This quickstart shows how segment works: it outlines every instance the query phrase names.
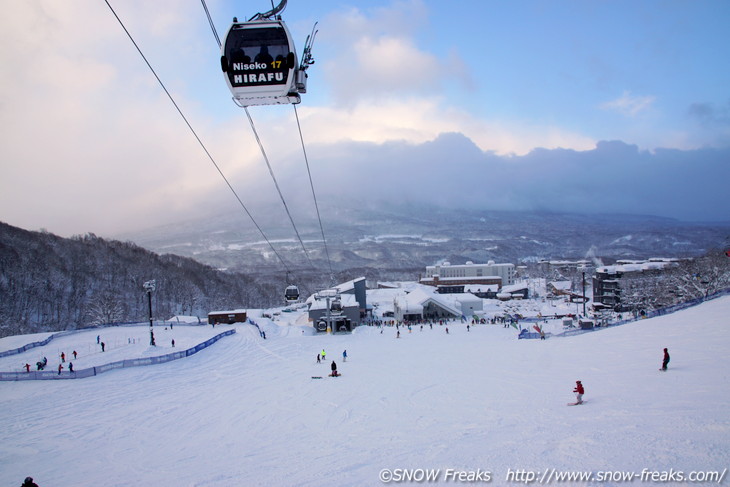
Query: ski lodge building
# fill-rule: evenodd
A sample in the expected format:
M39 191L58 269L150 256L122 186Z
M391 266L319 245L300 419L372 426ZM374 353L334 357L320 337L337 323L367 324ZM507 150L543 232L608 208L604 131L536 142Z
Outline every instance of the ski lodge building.
M462 265L452 265L448 262L433 266L427 266L425 275L418 281L422 284L439 288L439 292L448 292L447 287L457 286L462 289L454 289L454 292L463 292L464 285L481 285L486 287L496 285L500 287L515 284L515 264L497 264L493 261L489 261L485 264L476 264L469 261Z
M366 277L361 277L335 286L320 293L310 296L307 301L309 307L308 316L309 321L313 323L318 331L325 331L326 327L322 328L318 326L319 322L328 315L328 305L332 305L334 298L338 296L342 312L338 314L343 317L346 322L345 330L335 330L338 331L352 331L353 328L359 325L366 312L367 307L366 292Z
M463 317L470 318L478 311L483 311L483 303L481 299L470 293L450 293L442 295L425 286L406 293L395 295L393 303L393 315L396 320L408 321L450 319Z

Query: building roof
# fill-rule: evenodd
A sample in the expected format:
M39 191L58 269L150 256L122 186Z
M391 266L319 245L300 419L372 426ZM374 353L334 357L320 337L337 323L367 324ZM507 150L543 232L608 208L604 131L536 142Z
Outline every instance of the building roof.
M340 301L343 308L347 308L354 307L359 308L359 304L357 301L355 296L350 294L341 294L340 297ZM323 298L321 299L311 299L311 305L308 310L327 309L327 300ZM332 301L330 298L330 305Z

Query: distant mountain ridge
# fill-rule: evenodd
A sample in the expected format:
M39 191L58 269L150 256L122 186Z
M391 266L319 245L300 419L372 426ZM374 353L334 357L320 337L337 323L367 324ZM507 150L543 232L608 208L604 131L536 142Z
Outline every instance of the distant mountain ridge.
M327 249L326 253L318 225L309 219L296 222L311 261L319 271L328 271L327 252L334 272L357 268L413 272L412 279L427 266L446 260L454 263L495 261L499 262L528 263L548 259L583 259L596 257L605 260L696 256L723 245L730 234L730 223L688 223L660 217L625 215L582 215L578 214L460 210L405 205L400 207L357 209L331 206L322 210ZM260 234L238 214L229 213L214 218L124 235L129 239L150 250L187 256L215 267L246 272L281 272L282 266ZM270 242L293 269L303 270L309 267L308 261L290 225L274 224L264 229ZM270 217L267 222L278 221Z

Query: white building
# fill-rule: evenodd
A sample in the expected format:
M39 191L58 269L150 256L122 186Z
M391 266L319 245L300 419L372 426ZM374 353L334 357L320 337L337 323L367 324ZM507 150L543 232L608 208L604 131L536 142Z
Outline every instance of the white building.
M462 265L451 265L448 261L440 265L427 266L425 276L419 281L423 284L434 286L445 285L458 285L473 284L492 285L496 284L500 286L512 285L515 281L515 268L514 264L497 264L493 261L490 261L485 264L475 264L470 261Z

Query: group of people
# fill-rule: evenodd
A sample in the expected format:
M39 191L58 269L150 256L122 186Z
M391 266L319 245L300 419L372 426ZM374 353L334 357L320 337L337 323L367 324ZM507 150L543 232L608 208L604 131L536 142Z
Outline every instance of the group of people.
M341 375L337 370L337 366L334 360L331 363L331 372L330 377L337 377ZM326 353L324 349L319 353L318 352L316 359L318 364L324 362L326 357ZM347 358L347 349L342 352L343 361L346 362Z
M66 356L65 352L60 352L60 358L61 360L57 368L58 375L60 375L64 368L63 364L67 363L66 362ZM44 356L42 360L36 363L37 371L41 371L44 370L48 363L48 359ZM97 336L96 339L101 348L102 352L106 351L105 350L105 343L100 341L100 336ZM69 361L67 366L70 373L74 372L73 362ZM25 363L24 367L29 374L31 365L29 363ZM72 350L73 359L76 360L78 355L76 350ZM174 339L173 341L173 348L174 346Z
M576 393L576 402L573 404L583 404L583 396L585 392L584 386L580 380L578 380L574 389L573 392ZM668 352L668 348L663 348L663 355L661 371L666 371L668 367L668 363L670 362L670 356Z

